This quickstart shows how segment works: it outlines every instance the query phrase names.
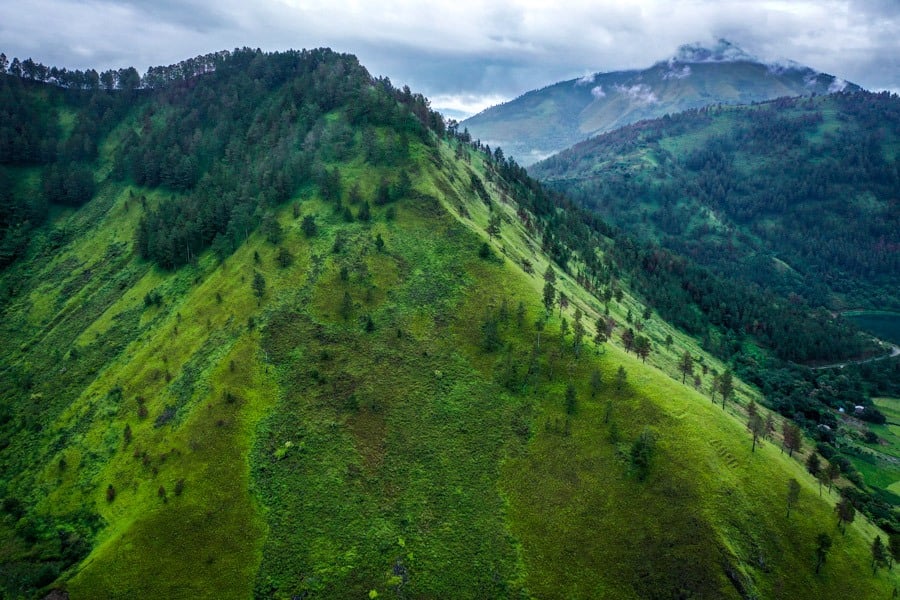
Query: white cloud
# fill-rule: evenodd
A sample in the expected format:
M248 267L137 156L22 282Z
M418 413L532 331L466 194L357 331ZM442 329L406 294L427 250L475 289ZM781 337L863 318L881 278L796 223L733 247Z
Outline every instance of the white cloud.
M613 87L617 92L627 96L631 99L644 104L653 104L658 102L658 99L648 84L639 84L628 86L617 84Z
M592 96L596 99L600 99L605 97L606 95L600 84L591 89Z
M833 93L842 92L847 87L848 83L844 80L836 77L831 83L828 88L828 93Z
M691 69L689 65L683 65L681 68L677 68L674 64L670 62L670 70L666 71L663 75L663 79L667 80L672 79L683 79L689 77L691 74Z
M587 73L576 81L576 86L583 86L592 84L595 80L596 75L593 73Z
M493 94L486 95L470 94L437 94L430 97L431 104L434 109L454 118L464 118L478 113L488 108L502 103L510 99L509 97Z
M142 71L151 65L171 63L198 54L245 45L269 50L323 46L354 53L374 74L386 75L430 96L461 93L508 96L587 73L646 67L673 53L686 41L725 38L766 61L783 56L871 88L900 88L900 3L895 0L769 0L755 4L740 0L646 0L624 3L617 0L575 0L561 4L537 0L494 0L489 3L463 0L438 4L409 0L385 0L376 4L368 0L258 0L29 0L27 8L0 22L0 49L10 56L31 57L43 63L76 68L106 68L133 65Z

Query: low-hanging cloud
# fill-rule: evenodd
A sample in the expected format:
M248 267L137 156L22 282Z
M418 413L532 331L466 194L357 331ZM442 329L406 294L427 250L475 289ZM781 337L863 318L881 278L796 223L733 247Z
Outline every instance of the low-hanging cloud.
M691 75L691 69L689 65L684 65L680 67L676 64L673 64L670 60L669 68L662 76L664 80L677 79L685 79Z
M629 86L617 84L614 87L615 91L626 96L632 100L636 101L643 104L654 104L658 102L658 98L652 90L650 86L646 84L637 84Z
M836 93L844 91L847 88L848 82L843 79L837 77L829 84L828 91L830 93Z
M591 89L592 96L596 99L600 99L606 97L606 94L602 87L602 85L598 85Z

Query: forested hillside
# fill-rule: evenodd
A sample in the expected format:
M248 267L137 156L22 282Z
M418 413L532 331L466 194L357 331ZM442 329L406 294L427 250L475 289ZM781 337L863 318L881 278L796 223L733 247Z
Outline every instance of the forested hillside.
M589 140L532 168L532 173L636 237L657 243L731 278L832 309L861 308L897 310L900 306L900 194L900 161L900 100L896 95L858 92L803 99L783 99L749 107L713 107L644 122Z
M780 312L777 296L736 286L664 250L634 241L527 176L523 168L444 124L422 96L370 76L354 57L323 50L268 54L247 49L201 57L134 78L130 71L58 76L37 65L0 78L4 115L2 172L4 260L0 284L0 594L36 598L61 589L72 598L348 598L638 598L887 597L898 583L886 563L895 538L855 512L865 504L845 478L823 489L800 462L803 438L791 423L763 407L761 394L733 374L750 363L723 362L742 346L760 358L789 352L783 332L795 333L804 357L858 353L868 342L845 323L799 302ZM667 321L670 315L703 329L694 339Z

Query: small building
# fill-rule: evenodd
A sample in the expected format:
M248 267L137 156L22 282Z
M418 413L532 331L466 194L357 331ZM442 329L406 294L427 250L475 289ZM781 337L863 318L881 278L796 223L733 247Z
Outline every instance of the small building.
M859 415L863 414L865 411L865 407L861 405L855 405L854 408L854 414Z

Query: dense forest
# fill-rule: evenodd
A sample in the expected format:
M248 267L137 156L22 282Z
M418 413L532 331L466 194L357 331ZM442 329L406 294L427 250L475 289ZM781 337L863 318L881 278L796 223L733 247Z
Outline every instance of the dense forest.
M802 99L786 98L749 107L710 107L641 123L589 140L534 167L532 173L636 237L653 241L729 277L834 309L859 307L898 309L896 290L900 282L900 226L898 152L900 145L900 101L895 94L857 92Z

